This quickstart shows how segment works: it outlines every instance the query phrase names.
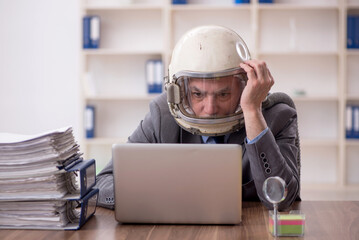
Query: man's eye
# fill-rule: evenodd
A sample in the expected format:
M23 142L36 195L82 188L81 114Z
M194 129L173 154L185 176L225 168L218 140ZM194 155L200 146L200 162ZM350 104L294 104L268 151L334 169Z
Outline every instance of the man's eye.
M224 92L217 94L220 96L218 97L225 98L227 97L230 96L230 93L228 92Z
M200 92L192 92L192 95L197 98L202 98L203 96L204 95Z

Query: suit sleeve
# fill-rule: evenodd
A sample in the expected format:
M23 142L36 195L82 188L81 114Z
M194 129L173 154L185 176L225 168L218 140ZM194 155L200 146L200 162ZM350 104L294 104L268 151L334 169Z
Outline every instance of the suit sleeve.
M279 209L286 209L293 203L299 194L300 185L299 174L297 163L297 159L298 149L295 144L295 141L297 137L297 116L295 110L282 105L272 109L270 114L268 114L272 119L266 119L269 129L258 141L252 144L246 144L246 150L249 158L251 174L253 178L258 197L266 207L272 209L273 207L272 203L268 202L264 195L262 189L264 181L269 177L274 176L280 176L286 183L288 190L287 196L283 202L279 204Z

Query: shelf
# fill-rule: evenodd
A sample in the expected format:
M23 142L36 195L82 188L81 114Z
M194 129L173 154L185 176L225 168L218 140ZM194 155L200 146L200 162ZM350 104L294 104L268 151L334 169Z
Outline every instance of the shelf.
M347 7L348 8L359 8L359 2L356 0L354 1L356 2L348 2Z
M84 7L84 10L92 11L96 10L97 11L105 11L132 10L162 10L163 8L163 6L158 4L159 5L147 4L124 4L122 5L92 5L94 6L89 5Z
M349 184L344 187L336 183L331 183L325 184L319 183L321 184L315 183L302 183L301 186L302 189L310 190L323 191L333 191L333 189L336 189L336 191L341 192L354 192L359 193L359 184Z
M251 8L250 4L188 4L184 5L171 5L171 11L198 11L217 10L219 11L224 10L250 10Z
M161 94L150 94L146 95L141 95L135 96L137 95L121 96L110 96L106 95L102 96L87 96L85 99L88 101L150 101L152 100L156 97L160 95Z
M300 4L280 3L276 3L272 4L258 4L258 9L261 10L338 10L339 8L340 7L336 4L304 4L306 3Z
M98 138L88 139L84 139L84 144L91 145L111 145L115 143L126 143L127 141L127 137L123 137L125 138Z
M357 147L359 147L359 139L346 139L345 144L346 142L346 146Z
M355 95L348 95L346 99L348 101L359 101L359 94L357 95L353 96Z
M111 55L154 55L162 55L162 51L146 50L133 50L129 51L117 49L83 49L83 54L89 56L104 55L102 56Z
M334 96L307 96L303 95L305 96L292 96L293 101L296 102L330 102L330 101L334 102L339 100L338 97Z
M339 145L339 141L336 139L301 139L300 141L301 147L315 147L319 146L328 147L334 147Z
M327 200L332 201L330 200L337 201L358 201L359 199L359 186L344 187L340 185L336 184L327 184L325 185L321 184L317 184L313 186L310 185L312 184L302 184L301 189L301 199L305 201L318 201Z
M305 56L338 56L340 52L336 51L272 51L274 52L266 51L260 51L259 50L258 55L264 56L268 55L277 56L298 56L296 55Z
M359 56L359 49L346 49L346 54L349 56Z

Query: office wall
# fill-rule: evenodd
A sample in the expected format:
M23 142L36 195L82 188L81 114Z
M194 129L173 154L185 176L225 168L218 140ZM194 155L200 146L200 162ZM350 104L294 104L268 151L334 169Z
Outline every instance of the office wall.
M70 125L74 127L75 137L79 138L80 117L78 113L80 109L79 86L78 79L79 65L80 27L79 15L80 1L68 0L0 0L0 132L14 132L28 134L33 134L51 129Z

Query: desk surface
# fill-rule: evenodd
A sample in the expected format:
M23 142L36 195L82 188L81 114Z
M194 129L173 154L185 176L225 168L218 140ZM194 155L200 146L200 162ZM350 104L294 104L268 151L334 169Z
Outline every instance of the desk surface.
M49 239L53 240L62 239L98 239L102 240L125 239L207 239L274 239L268 232L268 210L258 202L244 202L242 217L243 222L239 225L140 225L118 224L115 220L113 211L102 208L98 208L95 215L78 231L49 231L27 230L0 230L0 239L4 240L17 239ZM296 238L292 237L286 238L282 237L278 239L338 239L342 240L349 239L359 239L359 202L342 202L305 201L301 202L296 202L291 209L300 209L306 216L305 234L303 238Z

